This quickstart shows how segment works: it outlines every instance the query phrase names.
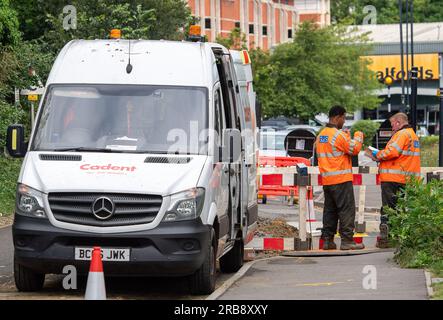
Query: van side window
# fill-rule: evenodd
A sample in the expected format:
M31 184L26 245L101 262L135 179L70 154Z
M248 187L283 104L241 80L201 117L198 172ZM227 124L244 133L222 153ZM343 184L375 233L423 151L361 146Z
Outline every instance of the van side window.
M221 100L220 89L217 89L214 96L214 129L217 133L218 137L217 141L219 145L221 144L222 124L222 120L221 108L222 110Z
M216 59L217 70L219 75L222 97L224 112L225 113L226 125L227 128L234 128L238 127L238 119L236 93L236 89L237 83L233 72L231 60L231 55L223 53L221 49L217 48L213 48L214 55Z
M235 77L235 73L233 70L233 65L231 62L231 55L224 55L222 59L225 73L226 73L226 77L229 94L229 99L230 99L233 121L231 128L240 127L239 119L238 114L238 110L239 106L237 104L237 98L236 91L238 87L237 81Z

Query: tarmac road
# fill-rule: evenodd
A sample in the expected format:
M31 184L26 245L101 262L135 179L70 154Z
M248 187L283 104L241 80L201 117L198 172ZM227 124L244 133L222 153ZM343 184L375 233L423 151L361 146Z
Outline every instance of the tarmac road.
M78 289L67 291L62 288L63 275L47 275L43 291L38 293L24 293L18 292L14 285L13 272L13 251L11 227L0 228L0 300L7 299L33 299L50 300L83 299L85 290L86 278L78 278ZM185 278L125 278L106 278L107 299L145 299L154 300L161 299L170 300L180 300L203 299L207 296L194 296L189 294L187 282ZM217 288L232 276L232 274L219 274L217 278Z

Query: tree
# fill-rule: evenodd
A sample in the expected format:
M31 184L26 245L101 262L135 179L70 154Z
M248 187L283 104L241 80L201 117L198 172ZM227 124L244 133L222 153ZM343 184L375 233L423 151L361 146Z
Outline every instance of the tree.
M0 0L0 47L8 46L16 44L19 40L20 36L18 27L19 25L16 12L10 7L9 0Z
M227 37L224 37L220 35L216 37L216 42L220 44L229 49L242 50L247 50L247 45L246 36L243 32L242 33L240 28L233 28Z
M255 81L257 93L263 106L263 115L268 116L274 116L283 115L293 117L309 118L321 112L326 112L333 104L340 104L346 107L348 111L352 111L363 108L375 108L381 102L373 92L380 87L374 73L368 69L369 61L359 58L368 53L370 47L366 44L367 40L366 36L354 36L348 33L344 27L333 26L321 29L310 23L304 23L297 32L293 42L278 46L270 56L269 63L265 64L255 72Z
M185 0L130 0L125 2L118 0L72 0L68 2L64 0L14 0L13 6L17 10L20 21L20 27L27 46L27 51L33 50L36 55L34 61L29 62L34 66L41 59L48 60L48 56L52 56L46 68L42 65L35 68L44 83L46 79L50 68L57 54L66 43L73 39L104 39L108 38L110 30L116 28L122 30L122 38L135 39L159 39L178 40L183 39L186 30L192 19L190 10ZM76 12L76 28L65 28L64 22L68 19L71 11L64 14L63 10L68 4L74 7Z
M345 23L359 25L363 23L363 20L367 14L363 10L365 6L374 6L377 11L377 24L386 24L399 23L399 11L398 0L335 0L331 2L331 12L332 20L338 23ZM443 21L443 6L441 6L441 0L414 0L414 22L438 22ZM405 0L403 0L403 8L405 8Z

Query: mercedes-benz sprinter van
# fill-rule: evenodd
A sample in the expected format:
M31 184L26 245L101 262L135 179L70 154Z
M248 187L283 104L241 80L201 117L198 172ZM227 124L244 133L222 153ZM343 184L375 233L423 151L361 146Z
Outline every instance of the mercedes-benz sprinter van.
M79 274L87 272L93 246L102 247L105 275L189 276L191 292L198 294L208 294L215 289L216 262L219 258L221 271L234 272L243 265L244 244L252 237L257 219L255 107L242 93L231 53L220 45L211 43L112 39L108 40L77 40L69 42L60 53L51 70L29 142L25 141L23 125L13 125L8 128L8 150L11 156L24 158L17 186L16 210L13 227L15 283L19 291L37 291L43 287L45 274L62 272L64 265L75 265Z

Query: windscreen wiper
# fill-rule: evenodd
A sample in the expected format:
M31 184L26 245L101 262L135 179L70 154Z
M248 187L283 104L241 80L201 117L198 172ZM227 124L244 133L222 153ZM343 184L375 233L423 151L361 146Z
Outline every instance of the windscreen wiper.
M50 151L59 152L102 152L111 153L115 152L117 153L121 153L124 151L119 150L104 148L98 148L80 147L67 147L69 148L64 148L54 149Z

